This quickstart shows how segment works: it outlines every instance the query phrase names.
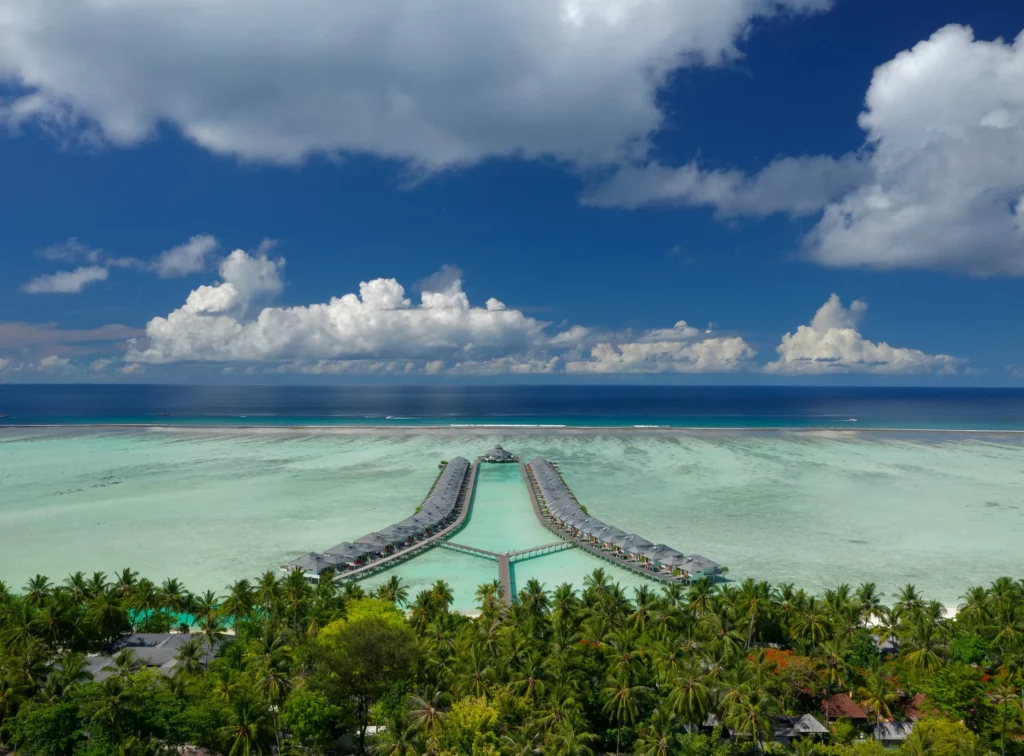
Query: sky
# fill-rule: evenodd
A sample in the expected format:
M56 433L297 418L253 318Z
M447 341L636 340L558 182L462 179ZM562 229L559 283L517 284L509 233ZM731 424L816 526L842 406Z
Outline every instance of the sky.
M1019 386L1024 382L1024 5L1003 0L470 0L295 0L286 10L272 0L0 0L0 382L613 382Z

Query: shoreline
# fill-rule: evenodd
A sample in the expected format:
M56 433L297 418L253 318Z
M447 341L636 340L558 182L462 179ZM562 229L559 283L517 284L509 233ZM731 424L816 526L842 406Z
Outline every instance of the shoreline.
M834 433L957 434L1024 435L1024 429L948 428L933 428L822 426L674 426L652 425L564 425L542 424L435 424L413 425L333 424L241 424L219 423L201 424L179 423L0 423L0 429L149 429L172 430L249 430L386 431L480 431L585 432L671 433L702 432Z

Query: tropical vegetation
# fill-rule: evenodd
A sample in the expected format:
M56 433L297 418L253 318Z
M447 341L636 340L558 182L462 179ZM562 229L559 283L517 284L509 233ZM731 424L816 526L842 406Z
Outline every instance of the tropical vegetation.
M886 752L871 736L872 724L913 719L913 730L897 747L904 755L1024 754L1021 688L1024 681L1024 582L1006 578L966 592L955 619L909 584L887 600L872 584L843 585L815 597L791 586L755 582L641 587L629 595L599 568L578 589L565 583L551 590L531 579L507 608L495 583L479 586L475 617L452 612L453 592L443 580L413 596L395 576L368 596L359 585L270 572L253 581L240 580L221 593L193 594L173 578L157 584L127 569L112 577L77 573L58 583L38 575L18 591L0 585L0 745L31 756L137 756L205 751L236 756L263 754L601 754L720 756L783 752L845 756L868 756ZM95 656L129 633L190 631L172 671L144 667L130 649L118 651L99 675ZM782 717L810 713L829 733L781 745L773 741ZM869 714L869 722L851 722L832 706L843 695Z

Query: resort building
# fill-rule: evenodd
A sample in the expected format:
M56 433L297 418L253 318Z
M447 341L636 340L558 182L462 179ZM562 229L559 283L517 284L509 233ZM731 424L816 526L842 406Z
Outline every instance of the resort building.
M574 536L637 566L689 580L707 577L713 579L723 572L720 565L700 555L686 555L664 544L655 544L639 535L626 532L584 512L576 498L569 490L555 466L547 460L536 458L528 464L549 519Z
M329 568L340 574L409 547L442 529L457 517L457 506L468 478L471 466L465 458L457 457L445 465L420 508L412 515L380 531L370 533L352 542L345 542L320 552L310 552L282 566L283 571L301 571L309 582L318 582L321 575Z
M136 633L116 640L103 654L87 656L87 670L92 674L95 681L100 682L118 673L116 666L116 657L121 651L130 650L138 667L154 669L167 676L171 676L179 663L178 656L180 649L193 639L201 640L203 649L201 661L205 664L214 657L225 641L215 642L212 651L203 635L184 633Z

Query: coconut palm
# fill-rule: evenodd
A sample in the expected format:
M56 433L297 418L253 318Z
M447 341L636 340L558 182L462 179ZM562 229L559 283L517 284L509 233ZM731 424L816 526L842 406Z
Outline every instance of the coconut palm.
M873 669L864 672L864 681L857 691L863 706L875 715L876 726L882 719L889 719L893 716L891 707L898 699L899 695L897 687L890 676L880 669Z
M270 724L269 712L266 707L258 703L253 698L238 698L230 710L228 724L220 728L219 733L224 743L228 756L261 756L274 752L275 734Z
M648 691L647 687L637 684L632 684L627 676L621 676L610 680L601 693L604 701L603 711L617 724L616 737L616 754L620 754L621 738L621 729L624 724L631 725L639 719L641 706Z

